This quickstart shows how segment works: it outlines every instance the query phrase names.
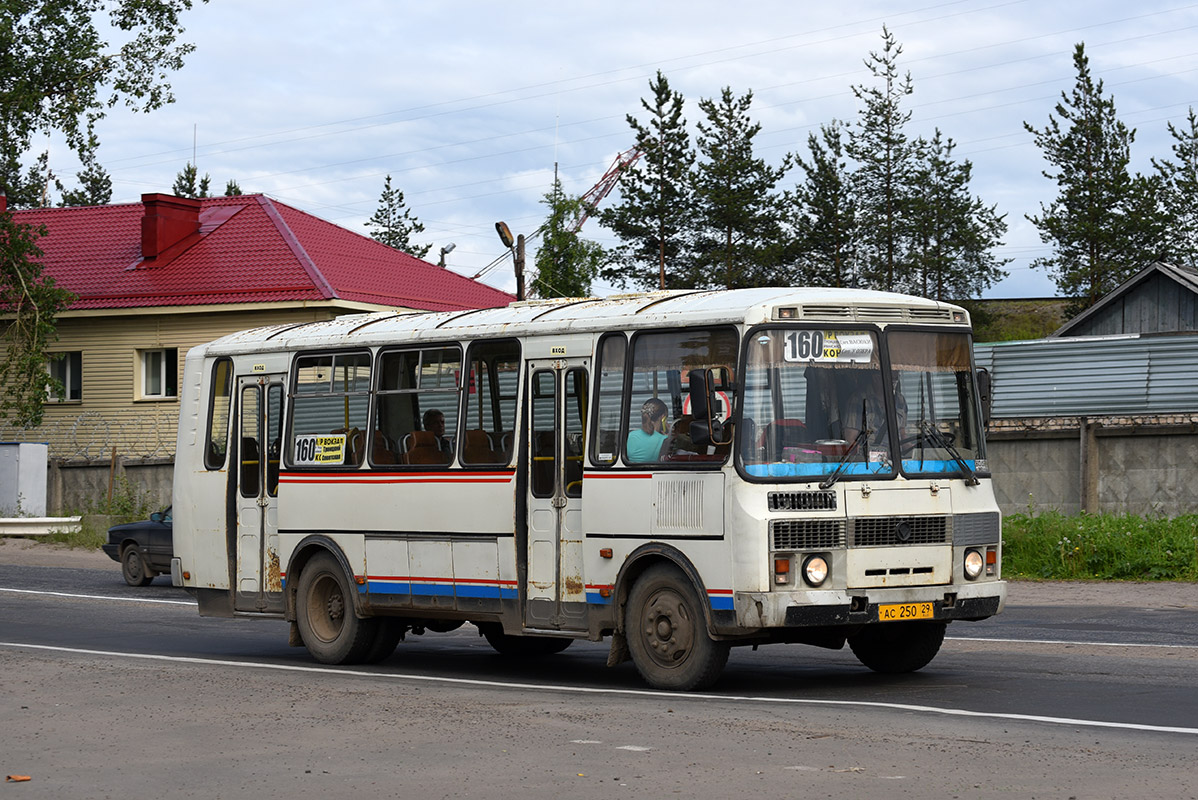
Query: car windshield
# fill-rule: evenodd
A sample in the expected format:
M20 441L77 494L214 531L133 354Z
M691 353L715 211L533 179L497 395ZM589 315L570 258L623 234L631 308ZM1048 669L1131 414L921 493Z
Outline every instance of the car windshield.
M818 480L825 486L843 478L894 476L900 469L907 474L962 474L973 481L975 469L984 468L984 455L971 367L969 334L894 330L886 332L889 358L884 360L876 330L778 327L751 332L744 378L742 421L738 454L743 469L749 476L780 479Z

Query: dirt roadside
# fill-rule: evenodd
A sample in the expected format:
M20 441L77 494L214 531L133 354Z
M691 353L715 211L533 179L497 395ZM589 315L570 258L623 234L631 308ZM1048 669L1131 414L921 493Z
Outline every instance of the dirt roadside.
M1198 609L1198 584L1177 582L1107 582L1011 581L1008 592L1008 605L1077 605L1183 609ZM120 570L120 565L98 550L71 549L63 545L18 538L0 538L0 565L82 568Z

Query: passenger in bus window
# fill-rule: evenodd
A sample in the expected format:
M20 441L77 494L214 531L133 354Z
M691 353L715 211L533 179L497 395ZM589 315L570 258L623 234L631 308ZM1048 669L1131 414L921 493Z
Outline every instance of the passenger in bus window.
M444 456L447 462L453 459L453 446L445 437L445 420L443 412L437 409L430 409L423 415L423 424L425 430L434 434L438 449Z
M627 459L631 462L657 461L663 444L666 440L667 423L666 419L668 411L665 403L657 398L650 398L641 406L641 425L639 429L631 430L628 436L626 450Z

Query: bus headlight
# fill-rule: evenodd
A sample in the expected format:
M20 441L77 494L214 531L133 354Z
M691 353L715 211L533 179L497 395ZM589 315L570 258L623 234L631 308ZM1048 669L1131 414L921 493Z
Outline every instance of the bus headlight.
M827 578L829 573L828 563L824 557L819 555L811 555L803 562L803 572L804 578L808 584L814 587L820 586Z
M966 578L970 580L976 580L982 573L985 565L983 556L977 549L970 549L966 551L964 559L964 573Z

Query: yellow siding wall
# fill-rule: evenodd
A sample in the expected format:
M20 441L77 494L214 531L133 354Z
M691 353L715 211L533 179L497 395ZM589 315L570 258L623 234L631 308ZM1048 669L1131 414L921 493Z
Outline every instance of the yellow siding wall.
M136 400L140 385L138 350L178 348L178 378L181 383L187 349L233 332L271 324L328 320L336 315L335 309L318 308L188 313L158 313L143 315L59 318L59 339L50 348L55 352L82 351L82 401L47 404L42 426L32 430L13 429L0 421L0 441L49 442L51 457L73 460L109 459L114 447L118 456L126 458L169 458L174 456L178 400Z

